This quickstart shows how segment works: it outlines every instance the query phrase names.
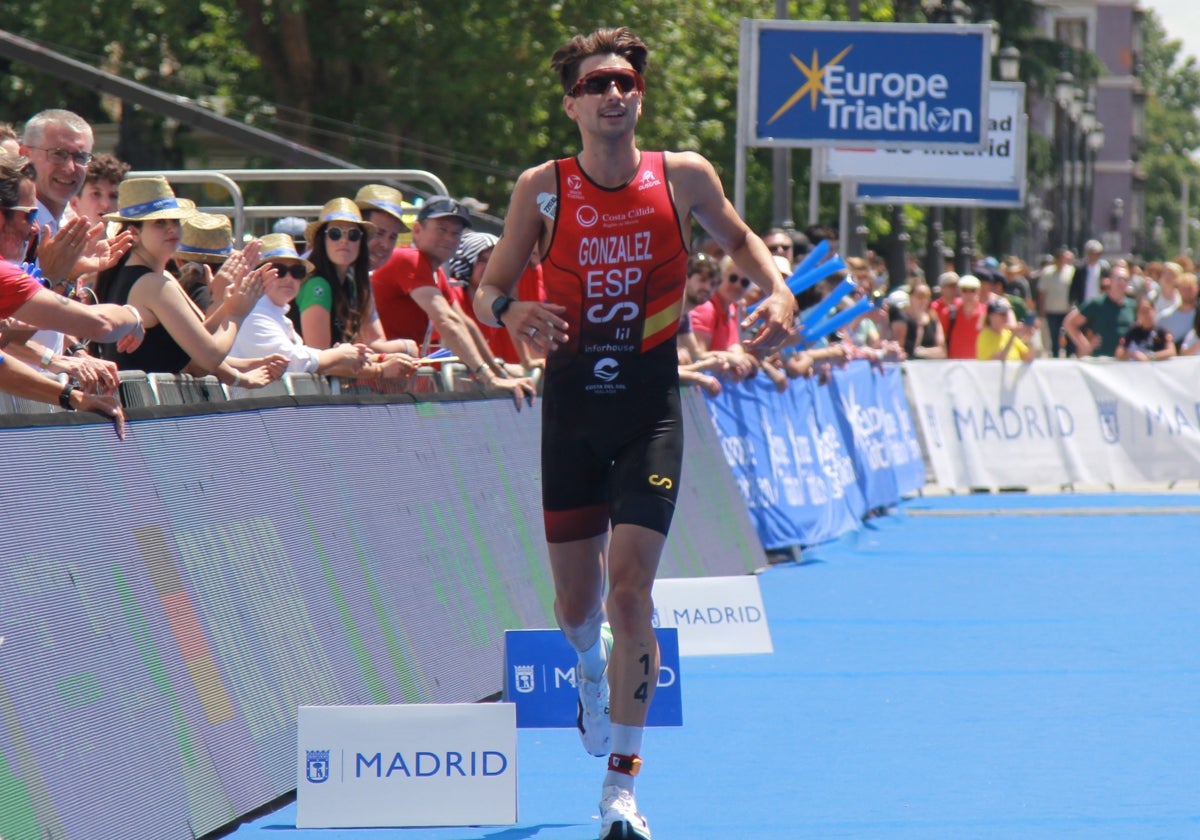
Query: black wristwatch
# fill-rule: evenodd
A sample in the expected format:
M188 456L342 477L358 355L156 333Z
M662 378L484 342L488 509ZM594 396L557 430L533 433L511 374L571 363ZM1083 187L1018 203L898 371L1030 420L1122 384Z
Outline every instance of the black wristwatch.
M74 380L68 380L64 386L59 396L59 404L64 410L71 411L77 410L72 405L70 401L71 394L77 390L82 390Z
M514 299L504 294L500 294L493 302L491 306L491 310L494 318L500 326L505 326L502 318L503 314L508 310Z

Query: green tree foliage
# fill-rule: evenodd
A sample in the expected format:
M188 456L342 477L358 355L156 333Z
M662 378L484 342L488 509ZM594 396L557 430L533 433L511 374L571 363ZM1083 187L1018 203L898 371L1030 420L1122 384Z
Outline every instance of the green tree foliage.
M1163 218L1162 235L1157 241L1145 231L1146 257L1161 258L1175 255L1178 247L1181 212L1180 200L1183 181L1189 180L1192 208L1200 198L1200 181L1197 177L1197 163L1191 156L1200 143L1200 120L1196 117L1200 104L1200 69L1194 57L1181 57L1181 42L1169 38L1153 10L1147 10L1143 26L1144 50L1141 79L1147 93L1145 109L1145 145L1139 162L1145 176L1146 221L1149 228L1157 217ZM1196 231L1189 230L1190 239L1196 239ZM1198 215L1195 211L1189 210L1188 216Z

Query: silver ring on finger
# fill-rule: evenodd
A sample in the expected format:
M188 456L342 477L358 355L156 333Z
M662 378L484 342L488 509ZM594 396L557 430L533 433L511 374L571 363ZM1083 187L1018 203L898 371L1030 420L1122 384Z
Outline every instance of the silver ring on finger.
M535 337L538 333L539 329L535 326L530 328L529 332L530 338Z

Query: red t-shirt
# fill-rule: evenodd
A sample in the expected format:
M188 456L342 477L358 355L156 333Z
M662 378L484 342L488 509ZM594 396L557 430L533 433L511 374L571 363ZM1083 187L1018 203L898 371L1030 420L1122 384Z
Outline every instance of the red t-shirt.
M961 306L957 307L955 321L947 332L947 357L953 359L969 359L973 360L978 358L976 347L978 336L985 322L987 310L987 306L979 303L973 316L966 315Z
M11 316L34 296L43 286L23 269L6 261L0 260L0 318L6 318Z
M715 351L727 350L740 342L740 331L737 319L737 305L730 302L723 313L717 308L721 306L719 297L715 295L690 311L691 328L694 333L711 336L709 349Z
M446 288L447 279L441 269L434 267L428 257L414 247L396 248L388 261L371 274L372 293L383 330L388 339L408 338L421 344L425 340L429 324L429 318L425 311L410 295L413 290L424 287Z

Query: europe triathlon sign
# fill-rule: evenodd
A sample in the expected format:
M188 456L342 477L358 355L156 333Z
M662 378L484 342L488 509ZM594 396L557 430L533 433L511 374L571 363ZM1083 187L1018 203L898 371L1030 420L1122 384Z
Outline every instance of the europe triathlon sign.
M742 102L749 108L747 146L872 146L882 148L979 148L984 144L988 128L987 109L991 33L989 25L889 24L833 23L777 20L743 20L741 39Z

